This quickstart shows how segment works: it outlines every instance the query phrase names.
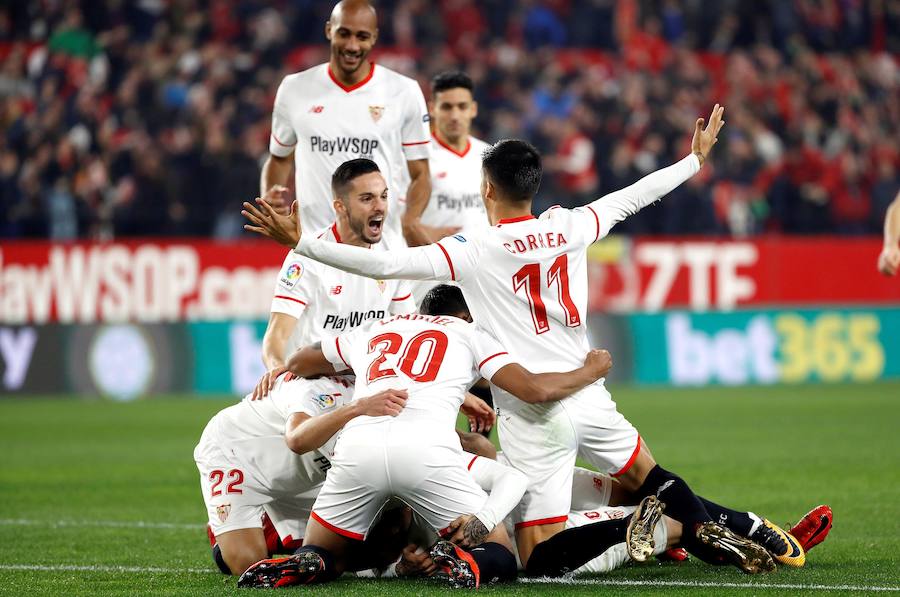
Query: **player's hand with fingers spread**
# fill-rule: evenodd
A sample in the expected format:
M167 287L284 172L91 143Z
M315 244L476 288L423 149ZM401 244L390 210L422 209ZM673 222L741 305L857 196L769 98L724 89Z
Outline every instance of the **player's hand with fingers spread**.
M900 268L900 247L885 246L880 253L878 260L878 270L883 274L887 276L894 276Z
M465 398L460 410L468 419L470 427L470 431L479 433L490 431L495 423L496 416L493 410L485 401L470 393L466 392Z
M362 415L377 417L378 416L390 416L394 417L398 416L404 407L408 398L408 394L406 390L388 389L371 396L357 400L357 405Z
M283 366L279 366L267 371L262 377L254 389L250 400L258 400L262 399L268 395L275 383L278 377L287 371L287 368Z
M704 118L698 118L695 124L695 128L692 141L692 151L698 158L701 168L713 146L717 141L718 135L725 123L723 117L725 108L717 103L712 110L708 123L704 129Z
M590 370L592 374L598 379L607 375L613 364L610 353L604 349L591 349L585 357L584 366Z
M289 189L282 185L276 184L269 188L262 197L262 200L271 205L276 212L282 215L289 215L292 206L288 196Z
M437 567L427 551L414 544L411 544L403 549L400 560L395 567L396 572L398 576L430 576L437 571Z
M255 198L256 206L248 202L243 202L243 208L241 214L251 223L243 225L245 229L262 235L274 240L280 244L290 247L296 246L301 237L302 231L299 216L299 206L296 200L291 204L289 213L285 215L279 214L272 205L260 198Z

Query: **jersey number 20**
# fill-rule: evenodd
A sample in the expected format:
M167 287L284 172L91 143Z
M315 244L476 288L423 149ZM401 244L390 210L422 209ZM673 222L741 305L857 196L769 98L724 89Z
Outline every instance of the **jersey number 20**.
M416 335L404 344L404 338L397 333L389 332L373 337L368 343L369 355L378 351L378 355L370 365L367 372L367 382L372 382L379 379L397 376L397 371L391 367L383 367L388 354L398 354L403 349L397 368L411 379L418 382L430 382L435 380L446 352L448 344L447 335L437 330L426 330Z
M534 326L537 334L546 333L550 328L546 306L541 294L543 286L543 278L540 264L536 263L523 265L512 277L513 290L516 294L523 290L530 307ZM563 311L567 327L578 327L581 322L577 307L571 297L569 288L568 265L568 259L566 254L561 254L553 263L547 272L546 285L548 289L556 288L556 297Z

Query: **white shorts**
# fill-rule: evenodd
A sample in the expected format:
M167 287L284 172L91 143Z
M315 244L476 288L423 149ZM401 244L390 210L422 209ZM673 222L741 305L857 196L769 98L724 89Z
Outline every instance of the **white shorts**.
M598 522L624 518L634 513L636 506L620 506L595 508L594 510L571 511L566 524L566 528L578 527ZM618 568L630 561L625 542L612 546L603 553L575 570L575 574L584 573L605 573ZM666 522L664 518L659 521L654 529L654 537L655 545L653 554L658 555L667 549L668 536Z
M476 483L461 462L461 449L458 438L452 429L440 429L414 421L390 421L348 428L338 439L331 468L313 508L312 518L332 531L346 537L363 540L383 506L394 496L407 504L429 525L440 533L458 516L479 512L488 497Z
M236 457L234 451L223 447L223 443L217 439L215 417L204 431L194 452L194 456L200 475L200 484L207 511L210 530L215 537L229 531L252 528L263 528L263 512L267 513L283 544L288 545L303 538L310 513L320 486L313 487L302 493L282 494L273 492L261 482L253 468L249 468ZM285 446L282 437L280 446Z
M511 464L529 477L529 486L519 506L512 513L517 528L565 521L571 508L573 472L576 458L581 456L600 471L615 477L627 471L636 458L640 447L640 438L636 429L616 410L616 406L602 383L598 382L560 402L544 405L527 405L515 412L502 412L498 418L499 439L504 454Z

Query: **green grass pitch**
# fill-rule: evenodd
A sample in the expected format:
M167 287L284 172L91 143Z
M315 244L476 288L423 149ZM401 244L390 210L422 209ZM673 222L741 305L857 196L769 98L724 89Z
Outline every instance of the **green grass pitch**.
M799 570L782 568L770 575L747 578L731 567L715 568L697 563L631 566L608 575L566 585L520 584L483 589L491 595L592 594L710 594L761 595L841 592L848 594L900 591L900 383L885 384L681 390L611 387L621 411L639 428L659 461L685 478L698 493L734 507L750 509L779 523L790 523L820 502L832 505L837 519L829 539L809 554L807 566ZM192 450L206 421L228 401L184 398L144 400L130 404L58 399L0 399L0 595L236 595L235 581L214 572L203 527L204 515ZM413 581L365 581L348 578L328 586L293 589L323 595L413 595L451 592L438 585Z

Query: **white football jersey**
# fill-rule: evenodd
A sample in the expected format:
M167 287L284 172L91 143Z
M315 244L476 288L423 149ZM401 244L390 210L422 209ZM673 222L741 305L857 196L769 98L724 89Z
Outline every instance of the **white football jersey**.
M566 371L580 367L589 348L586 327L588 292L586 248L598 238L600 227L589 207L577 210L552 208L537 218L533 216L501 221L495 226L467 235L456 235L437 242L440 252L431 251L432 259L445 259L451 270L451 276L461 287L474 320L507 347L513 360L535 372ZM492 387L496 406L517 411L523 403L498 388Z
M408 391L408 401L396 421L418 421L435 423L442 429L452 430L466 391L479 377L491 379L498 370L513 361L496 340L475 325L454 317L405 314L374 322L370 325L322 344L322 352L338 371L350 368L357 374L354 399L369 396L388 389L404 389ZM384 422L393 417L358 417L346 425L347 430L360 425Z
M289 251L278 275L270 311L290 315L298 320L286 346L285 354L289 355L299 348L328 339L352 330L370 320L385 318L391 314L412 312L416 309L410 282L399 280L375 280L344 272ZM337 243L341 243L336 225L333 224L316 235L321 239ZM384 240L372 246L373 251L388 250L389 241Z
M293 413L304 413L312 417L328 413L350 401L353 390L352 378L337 376L308 380L295 377L289 380L283 375L277 381L269 395L261 400L251 400L250 394L237 404L223 410L213 420L215 436L225 449L231 449L246 468L254 473L256 479L274 493L300 493L316 486L323 481L333 455L337 434L318 449L301 455L291 452L284 442L285 424Z
M422 222L427 225L440 227L449 226L460 227L463 234L488 227L488 220L480 190L481 183L482 155L488 144L470 136L466 149L461 153L432 136L432 155L430 162L431 186L432 190L428 206L422 216Z
M427 108L418 82L381 66L372 65L370 76L352 87L346 87L337 81L327 63L285 77L278 88L275 100L269 149L272 155L285 157L294 152L296 197L299 201L301 222L305 229L314 230L326 227L333 218L331 177L341 163L356 158L370 158L377 164L385 178L389 191L387 228L396 234L400 231L398 202L405 197L406 189L402 184L407 160L429 159L431 150Z

